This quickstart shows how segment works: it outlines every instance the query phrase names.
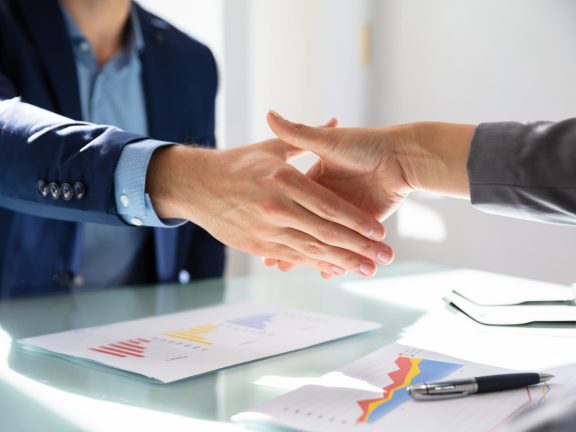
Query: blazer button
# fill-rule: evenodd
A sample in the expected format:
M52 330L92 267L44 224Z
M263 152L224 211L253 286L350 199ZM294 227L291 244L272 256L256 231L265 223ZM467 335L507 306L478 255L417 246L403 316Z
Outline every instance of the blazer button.
M75 182L73 186L74 197L79 200L83 199L84 198L86 194L86 190L84 184L80 182Z
M61 195L61 191L59 185L53 182L48 185L49 193L51 197L53 200L57 200L59 199Z
M53 281L54 285L60 288L69 288L73 280L73 275L69 272L62 272L60 273L56 273L53 277Z
M48 196L49 192L48 184L47 182L43 180L39 180L36 185L37 192L44 198Z
M63 200L67 201L71 200L74 196L74 192L72 186L68 183L62 183L60 187L61 192Z

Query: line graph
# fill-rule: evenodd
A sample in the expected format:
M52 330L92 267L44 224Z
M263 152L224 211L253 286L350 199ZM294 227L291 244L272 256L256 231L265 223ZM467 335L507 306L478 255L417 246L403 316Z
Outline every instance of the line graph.
M421 381L437 380L446 376L462 366L461 365L445 362L418 358L398 357L394 362L398 369L387 374L392 379L392 383L383 388L383 396L379 398L363 400L357 402L362 410L362 414L357 420L358 423L374 423L390 412L396 409L402 404L409 400L409 394L405 391L399 391L411 384L416 377Z
M484 394L466 398L425 403L412 400L406 390L406 386L416 383L471 376L492 375L511 371L499 367L471 362L418 348L395 344L391 344L297 389L233 417L236 422L251 424L272 424L291 430L306 430L311 432L388 431L402 431L423 430L449 432L478 432L498 430L525 409L550 402L556 398L562 399L565 394L573 394L576 387L576 374L572 365L550 370L569 384L564 388L552 384Z

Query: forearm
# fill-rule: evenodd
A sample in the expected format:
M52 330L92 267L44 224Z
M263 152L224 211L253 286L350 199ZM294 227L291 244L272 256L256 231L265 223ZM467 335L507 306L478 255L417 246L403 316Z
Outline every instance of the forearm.
M121 225L113 198L114 192L113 172L120 154L125 145L141 140L141 136L125 132L109 126L100 126L82 122L78 122L22 102L16 98L0 101L0 197L0 206L15 211L50 218L81 222L96 222ZM76 184L82 184L83 191L72 196L59 192L65 184L67 188ZM55 194L47 194L42 184L53 184Z
M470 198L470 190L467 163L470 146L476 126L474 125L433 122L421 122L408 125L404 129L404 139L398 141L396 148L396 154L405 174L407 183L414 189L428 191L461 198Z
M398 147L398 158L403 167L407 182L416 190L425 190L453 196L471 199L472 204L480 210L490 213L554 223L576 224L576 172L573 167L576 156L576 118L558 122L544 122L522 123L516 122L484 123L478 126L443 123L416 123L406 127L406 137Z
M486 123L479 125L472 141L468 166L470 181L472 204L480 210L491 213L555 223L576 224L576 171L573 164L576 159L576 119L568 119L560 122L540 122L524 123L514 122Z

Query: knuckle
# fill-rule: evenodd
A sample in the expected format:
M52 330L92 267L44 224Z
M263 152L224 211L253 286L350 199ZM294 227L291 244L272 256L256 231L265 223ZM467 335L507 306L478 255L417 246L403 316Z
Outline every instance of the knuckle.
M365 226L366 226L366 219L360 216L353 220L354 225L356 229L359 229Z
M294 130L298 132L300 132L305 130L309 127L302 123L297 123L293 125Z
M257 223L253 226L252 230L253 234L262 240L260 241L273 241L273 239L277 237L278 231L276 227L271 226L267 223Z
M261 211L265 214L269 216L280 217L286 215L287 212L284 206L276 199L271 198L267 200L264 200L260 205Z
M346 253L342 258L342 262L344 263L344 267L348 269L356 268L361 262L360 258L357 254L353 253Z
M360 245L360 250L365 254L371 253L379 248L379 244L375 242L365 241L364 240L361 246Z
M284 185L288 185L294 176L294 172L289 165L280 165L273 168L270 172L269 177L275 184Z
M303 256L298 252L290 248L279 245L276 249L278 250L277 256L278 254L278 259L282 262L292 265L300 264L305 261Z
M326 218L336 218L339 213L339 206L336 202L332 201L322 201L319 206L319 210L322 216Z
M295 264L304 263L305 261L304 257L299 253L295 251L292 250L288 252L287 257L287 261L292 264Z
M320 237L325 243L334 244L338 243L341 238L341 236L339 230L334 227L324 227L319 229L319 235Z
M304 257L300 253L293 249L282 244L278 243L271 243L268 248L269 251L268 256L273 256L281 262L284 262L291 265L300 264L304 261Z
M322 253L322 249L323 249L320 245L315 242L306 242L302 247L303 252L308 256L314 257L319 255Z

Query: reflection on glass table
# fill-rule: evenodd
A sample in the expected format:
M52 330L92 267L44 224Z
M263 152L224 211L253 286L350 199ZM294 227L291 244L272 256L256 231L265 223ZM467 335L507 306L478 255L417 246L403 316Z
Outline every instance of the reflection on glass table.
M292 274L275 274L259 277L204 281L185 286L177 285L151 286L87 292L75 292L65 295L4 301L0 303L0 400L0 430L114 430L130 424L131 429L157 430L161 427L171 430L242 430L239 426L230 423L230 416L284 393L296 386L318 377L398 339L405 328L415 323L427 310L372 298L345 288L345 282L359 281L351 276L339 281L327 283L314 273L303 272ZM383 325L381 330L287 354L228 368L217 372L166 385L156 383L136 375L95 364L54 355L26 351L14 341L20 338L180 311L206 306L240 301L246 301L375 321ZM385 288L387 277L447 270L439 266L417 263L399 264L383 270L380 281Z

